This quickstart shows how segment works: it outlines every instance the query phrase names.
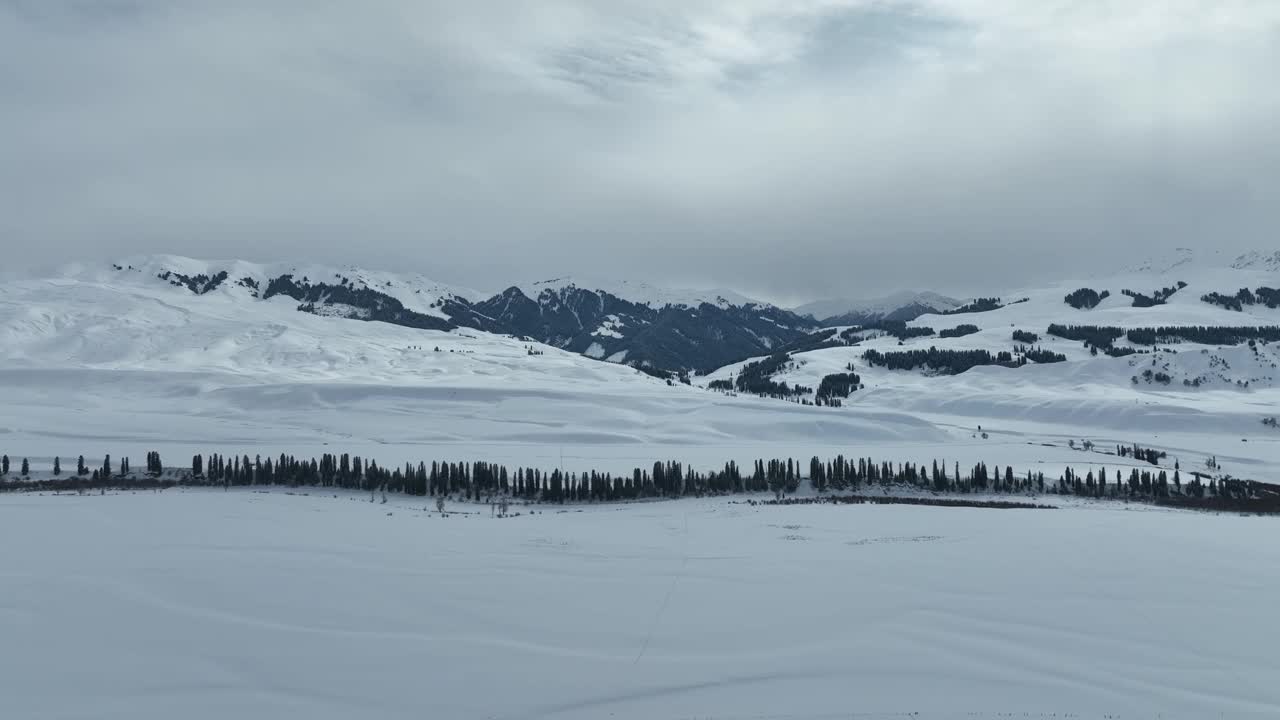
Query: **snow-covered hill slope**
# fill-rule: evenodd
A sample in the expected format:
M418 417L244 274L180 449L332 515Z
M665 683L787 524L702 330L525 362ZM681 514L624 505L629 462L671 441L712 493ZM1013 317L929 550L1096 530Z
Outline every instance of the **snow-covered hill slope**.
M1202 258L1187 251L1122 273L1063 282L1047 287L1015 289L1002 296L1003 307L986 312L922 316L906 325L943 332L966 324L978 327L975 333L947 339L936 335L904 339L873 330L850 335L856 344L791 353L791 361L772 380L810 388L796 399L812 400L824 377L854 369L864 387L844 400L846 407L875 406L909 411L942 422L986 418L987 427L1014 421L1150 433L1223 431L1257 436L1262 418L1280 413L1280 342L1222 345L1179 342L1133 343L1123 336L1113 344L1120 352L1132 347L1137 353L1121 358L1094 353L1080 341L1056 337L1047 332L1051 324L1113 326L1123 329L1195 326L1280 326L1280 310L1260 303L1233 310L1201 300L1208 293L1234 294L1242 288L1280 287L1280 274L1266 265L1266 253L1244 258ZM948 376L935 369L891 370L871 364L863 357L868 350L889 353L919 350L984 350L994 354L1028 345L1065 356L1066 361L1017 367L985 366ZM1063 299L1083 286L1111 294L1093 309L1075 309ZM1183 281L1187 284L1160 305L1138 308L1124 290L1150 295ZM735 379L756 358L729 366L698 380L703 384ZM1037 334L1034 344L1013 340L1015 330Z
M825 445L851 438L891 444L909 439L944 440L945 433L914 417L879 411L838 415L752 398L734 399L535 342L467 328L444 330L345 319L329 313L297 312L298 300L281 295L262 300L265 279L282 275L383 288L413 311L429 315L441 298L468 297L468 290L348 269L198 263L166 258L120 263L120 269L71 267L50 277L14 280L0 285L0 447L7 453L45 457L128 453L139 459L149 449L163 449L169 458L246 445L276 452L323 453L326 445L360 450L381 460L416 460L437 456L557 465L564 447L570 462L600 458L621 470L683 455L680 448L714 447L707 460L722 461L762 441ZM182 279L158 280L166 270L190 280L229 268L229 278L203 293L193 292Z
M264 265L233 261L207 261L171 256L136 257L105 267L71 267L58 273L58 277L98 282L117 282L122 276L139 283L166 283L200 297L229 295L262 300L283 296L292 299L300 311L336 318L381 321L417 329L449 330L462 327L535 340L590 357L660 372L707 371L795 340L813 328L812 321L768 304L758 303L728 291L667 291L639 281L592 284L563 279L513 286L488 297L472 290L439 284L422 276L373 271L353 267L335 268L278 264Z

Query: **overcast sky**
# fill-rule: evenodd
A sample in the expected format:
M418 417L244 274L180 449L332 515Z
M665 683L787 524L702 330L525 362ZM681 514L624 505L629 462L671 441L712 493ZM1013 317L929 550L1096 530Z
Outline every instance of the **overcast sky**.
M961 293L1008 286L1011 273L1038 279L1111 257L1129 258L1181 245L1280 248L1280 4L1274 0L464 0L0 0L0 234L6 263L48 263L156 252L268 261L296 259L411 270L488 291L521 279L576 273L634 278L667 285L722 286L780 301L924 288Z

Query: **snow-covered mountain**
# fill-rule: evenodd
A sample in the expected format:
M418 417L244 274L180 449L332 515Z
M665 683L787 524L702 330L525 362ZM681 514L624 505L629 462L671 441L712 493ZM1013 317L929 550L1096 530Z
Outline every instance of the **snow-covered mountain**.
M960 306L961 301L933 292L902 291L884 297L871 299L838 299L820 300L793 308L794 313L813 317L824 325L866 325L884 321L908 321L926 313L950 310Z
M1280 271L1269 252L1240 257L1182 252L1123 271L1017 290L943 314L922 314L895 332L840 326L819 332L785 349L789 352L732 364L698 381L704 385L784 397L805 402L831 399L822 389L838 388L837 399L846 405L892 407L923 415L981 416L1121 428L1156 423L1166 429L1190 430L1212 424L1239 432L1251 431L1280 404Z
M577 289L608 293L620 299L633 303L659 308L670 305L683 305L695 308L705 303L725 308L733 306L760 305L768 304L727 289L712 289L702 290L661 287L642 281L579 276L575 275L521 282L514 284L527 297L536 298L548 289L558 294Z
M659 373L711 370L798 339L813 327L808 319L727 291L669 291L641 282L588 283L565 278L513 286L489 297L473 290L441 284L420 275L403 275L357 268L278 264L266 265L235 261L208 261L172 256L152 256L127 259L107 267L70 267L60 274L65 278L110 282L112 278L127 277L131 282L163 284L201 298L214 294L266 301L280 296L293 299L299 311L333 318L385 322L417 329L448 330L463 327L538 341L596 359L627 364Z
M174 458L223 446L319 454L332 445L390 462L438 454L448 458L486 458L547 467L577 458L621 472L670 452L653 448L701 448L711 457L768 442L827 443L853 436L893 442L907 436L941 439L943 435L921 420L893 413L812 418L808 408L749 397L729 402L721 395L533 340L459 325L457 309L484 306L477 293L419 278L344 268L199 261L167 258L136 258L105 266L70 266L46 276L25 274L0 284L0 451L28 456L45 468L54 456L129 454L139 458L152 449ZM607 309L630 306L611 295L576 289L562 296L548 287L536 301L514 292L542 323L596 302ZM717 308L692 314L688 308L655 310L649 339L699 317L732 318L747 308ZM713 323L698 332L715 333Z
M1280 251L1265 252L1253 251L1239 256L1232 262L1231 267L1235 269L1250 270L1275 273L1280 271Z

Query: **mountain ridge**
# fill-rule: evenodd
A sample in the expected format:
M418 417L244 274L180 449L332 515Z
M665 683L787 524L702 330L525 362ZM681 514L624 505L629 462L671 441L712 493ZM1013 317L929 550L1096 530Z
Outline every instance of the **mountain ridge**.
M781 308L726 291L667 291L645 283L622 283L627 299L605 289L591 289L570 278L514 286L488 297L473 290L442 284L419 274L402 275L358 268L286 263L259 264L236 260L210 261L171 255L138 256L111 264L109 269L71 265L65 272L71 276L101 282L121 273L133 273L200 296L215 292L239 293L264 301L283 296L298 302L297 310L337 318L385 322L419 329L446 330L467 328L533 340L593 358L630 365L659 373L704 372L798 339L815 327L809 320Z

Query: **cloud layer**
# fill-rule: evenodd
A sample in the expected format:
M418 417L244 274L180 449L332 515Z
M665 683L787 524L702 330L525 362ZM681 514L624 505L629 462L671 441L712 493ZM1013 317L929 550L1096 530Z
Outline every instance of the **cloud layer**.
M513 279L580 272L668 283L722 285L781 300L925 287L963 293L1182 245L1276 246L1280 217L1280 83L1280 4L1263 0L1045 0L751 0L472 2L293 0L0 0L0 194L0 228L10 264L159 252L409 267L446 280L493 290Z

